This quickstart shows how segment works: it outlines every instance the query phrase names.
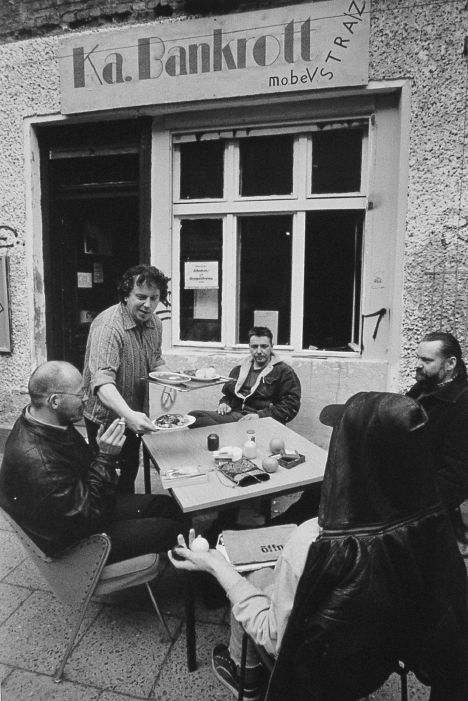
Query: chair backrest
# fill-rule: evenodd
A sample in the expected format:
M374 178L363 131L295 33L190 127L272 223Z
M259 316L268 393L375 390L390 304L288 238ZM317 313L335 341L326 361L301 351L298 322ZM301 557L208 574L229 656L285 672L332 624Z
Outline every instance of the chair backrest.
M19 539L25 550L30 554L33 559L37 558L38 559L45 562L51 562L53 559L46 555L34 542L27 534L6 511L0 508L0 513L10 526L15 534Z
M0 512L11 526L13 531L19 539L23 547L53 591L62 602L74 606L81 606L90 598L99 580L111 547L110 538L105 534L95 534L63 552L58 558L52 558L46 555L31 539L12 517L1 508Z

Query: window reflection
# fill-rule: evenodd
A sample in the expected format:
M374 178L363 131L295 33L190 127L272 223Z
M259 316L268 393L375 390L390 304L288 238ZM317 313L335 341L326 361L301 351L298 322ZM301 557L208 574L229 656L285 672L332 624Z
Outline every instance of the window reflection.
M240 217L239 222L240 274L239 322L239 342L248 343L248 331L254 324L254 311L277 311L278 317L277 344L288 344L290 340L291 270L292 260L292 215L276 215L274 216L256 216Z
M312 138L312 194L322 193L359 192L361 187L362 129L340 129L313 133Z
M359 341L360 295L362 240L362 227L363 213L354 211L323 211L321 212L308 212L306 216L306 241L305 256L303 346L307 349L350 350L348 343Z
M274 136L246 138L239 140L241 172L241 183L240 192L242 196L257 196L291 194L293 185L293 137L289 135L278 135Z
M180 147L180 199L221 198L223 194L223 163L224 141L205 141L182 144Z
M180 240L180 339L185 340L209 342L219 342L221 338L221 300L222 278L222 219L186 219L181 221Z

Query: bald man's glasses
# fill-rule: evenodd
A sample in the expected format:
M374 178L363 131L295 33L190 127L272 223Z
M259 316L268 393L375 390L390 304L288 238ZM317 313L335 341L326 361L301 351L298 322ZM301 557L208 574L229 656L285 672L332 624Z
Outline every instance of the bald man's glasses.
M83 399L87 397L87 393L84 389L79 393L74 393L62 391L55 391L50 394L48 398L49 400L51 396L52 396L56 394L72 396L81 397L79 398Z

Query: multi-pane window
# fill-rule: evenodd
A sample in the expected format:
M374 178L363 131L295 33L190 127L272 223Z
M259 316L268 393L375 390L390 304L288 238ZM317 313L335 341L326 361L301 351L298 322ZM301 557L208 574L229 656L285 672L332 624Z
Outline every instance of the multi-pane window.
M351 351L360 343L361 286L365 213L367 203L368 119L277 128L228 130L173 135L174 173L173 202L175 249L180 264L173 289L175 342L196 344L213 343L230 346L247 343L249 328L254 325L268 325L273 330L275 343L299 350Z

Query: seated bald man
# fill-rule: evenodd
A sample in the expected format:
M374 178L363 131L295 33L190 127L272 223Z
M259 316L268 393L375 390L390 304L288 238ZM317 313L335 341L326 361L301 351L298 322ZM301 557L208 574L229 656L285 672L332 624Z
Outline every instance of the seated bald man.
M185 529L183 515L171 497L160 495L126 495L117 493L117 460L125 439L125 423L117 418L97 437L99 451L96 455L73 425L82 417L85 395L82 375L73 365L58 360L41 364L31 375L28 388L31 401L16 422L7 440L0 472L0 504L46 554L55 556L68 547L96 532L107 532L112 542L108 563L148 553L165 551L174 541L181 527Z

